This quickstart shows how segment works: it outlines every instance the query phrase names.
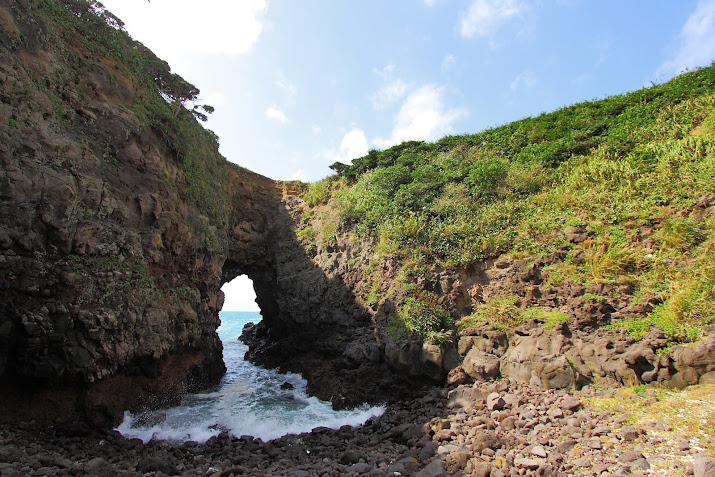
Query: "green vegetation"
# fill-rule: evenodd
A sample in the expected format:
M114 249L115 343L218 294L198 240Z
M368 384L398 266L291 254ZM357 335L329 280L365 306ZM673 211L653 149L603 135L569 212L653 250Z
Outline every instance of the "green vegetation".
M567 322L569 319L568 315L559 310L553 309L547 309L535 307L529 307L521 313L521 318L525 320L536 320L543 321L543 327L548 330L552 329L559 323Z
M668 82L626 94L577 104L471 135L446 137L434 143L411 141L355 159L351 164L334 164L335 175L311 186L306 201L321 208L316 222L332 221L336 232L377 238L377 253L396 258L405 270L398 274L403 297L431 289L430 273L412 273L422 266L425 270L467 268L481 261L507 254L514 258L540 258L564 247L570 250L566 261L553 263L542 273L547 286L568 280L585 285L599 283L630 286L634 291L633 303L652 297L661 303L649 315L626 318L615 324L640 338L651 324L658 326L675 342L697 341L705 324L715 319L715 251L715 218L711 208L715 191L715 65L689 72ZM477 312L460 323L489 319L501 326L512 326L524 318L508 296L475 304ZM580 244L570 243L563 232L568 225L584 225L591 237ZM551 326L564 317L541 317ZM407 311L417 313L414 303L406 301ZM407 325L424 336L424 326Z
M453 321L449 312L439 304L438 299L434 294L423 292L406 298L404 303L399 309L397 315L398 318L406 330L419 335L436 344L441 344L448 340L451 336L450 330L453 329Z
M519 299L516 295L496 295L485 298L483 303L477 304L475 313L459 321L456 325L460 328L466 328L479 324L488 323L500 330L511 328L521 323L523 317L517 304Z
M177 184L179 192L205 215L219 222L224 221L225 197L221 187L217 187L216 179L225 176L221 172L229 164L218 152L218 138L212 131L204 129L195 119L206 120L214 107L198 103L200 90L172 71L168 64L160 59L141 43L133 40L125 30L123 23L96 0L42 0L42 14L52 23L60 24L61 28L50 29L49 33L56 44L66 46L59 49L67 56L67 62L80 68L90 66L93 62L114 61L117 70L128 76L136 86L137 90L132 110L140 121L143 128L160 132L168 148L174 152L179 159L183 174L182 183ZM79 41L83 48L93 53L92 59L72 56L72 48Z
M662 455L667 457L663 461L655 463L652 468L655 474L682 476L688 475L685 470L690 462L686 453L672 453L672 443L685 434L695 441L700 443L701 448L700 452L710 457L715 457L715 442L711 438L715 431L715 383L687 387L683 390L666 389L653 386L638 385L633 387L613 390L604 397L589 397L582 400L587 411L625 414L627 418L626 423L637 427L643 427L657 421L663 424L663 429L656 431L659 439L655 439L650 450L651 455Z

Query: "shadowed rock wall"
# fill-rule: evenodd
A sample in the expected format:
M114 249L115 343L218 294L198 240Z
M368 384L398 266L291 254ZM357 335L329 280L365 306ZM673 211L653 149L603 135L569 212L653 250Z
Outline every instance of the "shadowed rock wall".
M218 154L216 137L202 129L185 109L161 122L147 105L159 94L143 85L135 71L111 54L88 48L83 33L58 21L57 2L10 0L0 5L0 320L0 420L32 419L54 423L82 420L100 426L114 425L125 411L176 403L181 393L216 383L224 373L221 342L215 332L223 299L220 285L243 273L252 279L264 320L255 330L250 356L260 363L302 373L309 379L311 392L342 405L383 400L405 391L406 382L391 381L371 319L336 273L327 273L306 255L296 238L290 210L295 199L283 185L230 164Z

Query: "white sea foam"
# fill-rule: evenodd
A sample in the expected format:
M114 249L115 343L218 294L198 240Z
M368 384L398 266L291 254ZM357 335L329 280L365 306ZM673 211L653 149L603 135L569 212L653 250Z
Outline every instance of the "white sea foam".
M384 411L383 407L364 406L349 410L334 411L329 403L307 395L305 379L296 374L281 374L274 370L264 369L242 360L247 347L236 340L244 324L250 317L255 320L261 316L241 314L221 313L222 325L218 330L224 344L224 357L228 370L220 385L215 389L199 394L187 395L180 406L155 412L147 416L136 416L126 411L124 421L116 429L125 437L138 438L145 442L150 440L189 441L203 442L223 431L227 431L236 436L250 435L266 441L288 434L307 432L316 427L338 428L344 425L359 426L370 418L381 415ZM281 389L283 383L289 383L293 389Z

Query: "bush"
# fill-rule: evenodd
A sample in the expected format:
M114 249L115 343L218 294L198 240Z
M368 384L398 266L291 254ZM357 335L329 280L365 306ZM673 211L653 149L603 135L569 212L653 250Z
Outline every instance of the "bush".
M424 338L440 342L447 338L454 325L451 315L444 307L439 304L436 295L429 293L423 292L414 296L406 298L404 303L398 310L397 315L400 321L407 330Z

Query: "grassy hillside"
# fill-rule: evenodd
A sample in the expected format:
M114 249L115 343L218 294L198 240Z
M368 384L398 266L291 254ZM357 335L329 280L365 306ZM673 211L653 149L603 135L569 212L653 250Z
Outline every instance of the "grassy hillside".
M312 209L298 233L308 248L333 243L338 234L375 238L380 256L396 258L401 268L398 281L388 290L376 283L370 301L378 303L389 297L400 297L396 319L407 329L437 341L446 339L454 328L487 318L508 326L539 313L552 322L565 318L557 311L516 308L517 296L493 297L475 305L473 316L461 317L442 307L443 301L424 287L431 271L442 269L467 269L478 262L502 256L535 261L559 249L568 251L566 259L548 266L543 272L547 282L614 283L633 289L633 304L648 300L658 305L648 314L624 318L611 326L625 327L634 337L642 337L653 323L675 343L699 340L704 326L715 318L715 71L715 65L684 74L667 83L600 100L581 103L471 135L446 137L434 143L409 142L353 160L351 165L333 164L336 174L310 186L303 197ZM588 235L587 240L573 243L567 235L575 230Z

